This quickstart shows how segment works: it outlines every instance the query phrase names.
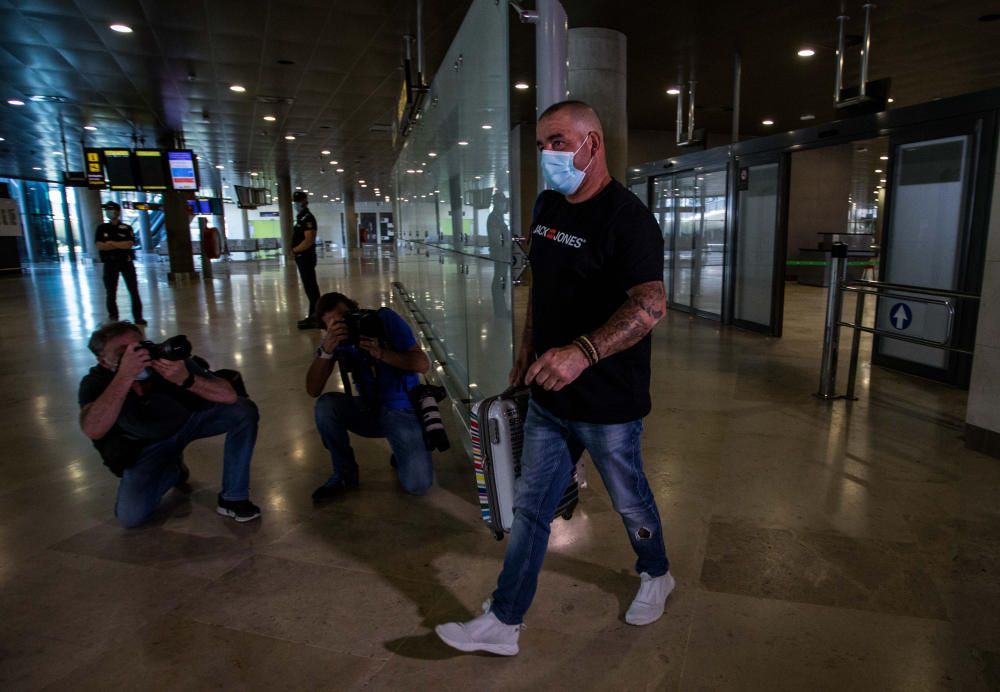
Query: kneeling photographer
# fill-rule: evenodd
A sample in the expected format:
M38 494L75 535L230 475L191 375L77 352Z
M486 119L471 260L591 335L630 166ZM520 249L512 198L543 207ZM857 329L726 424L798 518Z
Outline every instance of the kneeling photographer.
M430 361L419 346L409 325L392 309L360 310L354 301L340 293L327 293L318 300L316 313L326 329L306 376L306 389L310 396L319 397L315 406L316 424L325 447L330 453L333 471L328 480L313 492L313 501L329 500L358 487L359 469L349 438L349 432L371 438L388 438L401 487L410 494L424 495L434 482L430 448L446 449L448 444L436 408L434 389L439 401L444 390L419 383L419 375L429 371ZM335 366L339 365L345 392L322 393ZM414 409L415 405L423 409L421 415Z
M139 328L128 322L114 322L93 332L88 345L98 362L82 380L79 387L80 423L84 434L93 441L108 468L121 478L114 513L124 527L135 527L145 522L159 505L162 496L173 487L185 490L189 472L181 456L186 445L197 439L226 434L222 486L216 512L242 523L260 517L260 510L249 499L250 464L256 440L259 415L255 404L224 378L208 372L197 357L192 358L190 342L180 335L158 345L144 340ZM230 371L238 389L243 389L237 373Z

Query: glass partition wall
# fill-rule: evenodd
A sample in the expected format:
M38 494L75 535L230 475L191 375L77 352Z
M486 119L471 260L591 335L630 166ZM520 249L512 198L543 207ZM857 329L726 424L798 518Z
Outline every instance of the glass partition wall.
M429 91L422 116L404 142L394 170L399 245L399 280L422 315L444 379L465 418L471 402L503 391L513 359L513 335L511 315L511 270L509 154L509 112L508 9L506 4L485 0L474 1Z
M696 170L658 177L653 180L653 211L664 235L664 279L668 292L670 307L714 318L721 318L726 244L726 220L727 170L721 169L708 171Z

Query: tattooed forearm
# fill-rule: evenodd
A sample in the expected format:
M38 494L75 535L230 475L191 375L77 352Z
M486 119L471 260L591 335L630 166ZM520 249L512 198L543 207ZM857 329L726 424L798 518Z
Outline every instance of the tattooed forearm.
M666 310L665 288L661 281L642 283L629 290L628 298L606 323L590 335L590 339L598 351L600 357L604 358L629 348L639 342L665 314Z

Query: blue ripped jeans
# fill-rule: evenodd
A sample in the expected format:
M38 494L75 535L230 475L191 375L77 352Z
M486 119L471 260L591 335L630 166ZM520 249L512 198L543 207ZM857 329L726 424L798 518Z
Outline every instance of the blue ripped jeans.
M621 424L605 425L566 420L553 415L532 400L525 423L521 475L515 485L514 517L502 570L492 597L491 611L501 622L511 625L520 624L534 597L549 538L554 512L571 476L573 464L569 450L569 442L574 439L587 449L609 493L615 510L621 515L632 546L637 556L636 571L655 577L664 575L669 569L657 506L642 467L641 448L642 420Z

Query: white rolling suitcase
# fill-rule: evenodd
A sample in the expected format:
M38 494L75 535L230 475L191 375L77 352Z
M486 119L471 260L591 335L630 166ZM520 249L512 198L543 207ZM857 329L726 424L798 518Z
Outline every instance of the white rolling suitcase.
M520 461L523 439L523 426L529 399L529 389L519 388L485 399L472 406L470 421L474 465L482 517L498 541L502 539L505 533L510 531L513 519L514 483L520 472ZM578 501L579 489L575 464L571 480L554 514L570 520Z

